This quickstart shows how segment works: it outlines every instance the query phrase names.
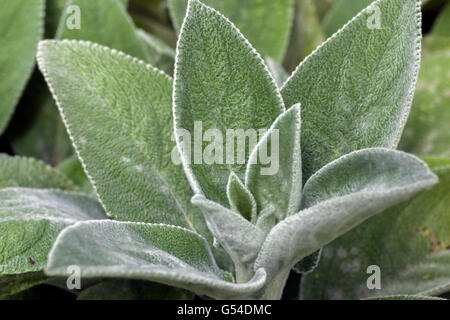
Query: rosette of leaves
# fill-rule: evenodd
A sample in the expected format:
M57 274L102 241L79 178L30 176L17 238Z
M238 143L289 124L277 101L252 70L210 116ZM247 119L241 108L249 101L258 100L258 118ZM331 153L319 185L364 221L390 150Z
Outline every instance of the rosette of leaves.
M7 233L20 235L27 254L13 251L17 241L5 242L12 253L1 259L1 265L9 267L1 275L18 275L41 270L49 277L68 276L72 265L80 266L81 278L114 278L155 281L219 299L233 298L280 299L289 271L296 265L301 272L311 270L319 249L372 216L434 185L438 180L424 162L411 155L395 150L409 111L418 73L420 54L420 2L412 0L380 0L374 2L384 16L382 30L367 29L367 8L302 62L280 90L261 57L235 26L219 12L195 0L190 0L177 47L174 78L136 58L91 42L71 40L41 42L38 51L38 64L52 92L79 158L97 194L99 203L88 197L48 190L8 189L1 191L6 200L0 222ZM205 132L224 132L228 130L268 129L252 151L247 147L243 163L231 164L190 162L190 151L196 148L194 141L183 141L182 131L193 135L195 121L201 121ZM253 160L261 152L273 151L279 150L278 169L271 175L262 175L266 165ZM53 228L43 228L37 243L22 225L26 223L30 228L49 223ZM225 145L225 141L201 141L203 150ZM227 269L219 247L223 249L235 266ZM37 257L31 265L26 258L31 252ZM178 155L183 165L177 165L172 159ZM276 132L279 138L279 145L272 139ZM11 228L8 223L17 224L17 228Z

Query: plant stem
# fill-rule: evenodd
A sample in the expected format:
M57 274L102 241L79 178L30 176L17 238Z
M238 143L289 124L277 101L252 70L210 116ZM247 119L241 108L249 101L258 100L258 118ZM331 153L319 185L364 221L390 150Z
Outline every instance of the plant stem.
M280 300L282 296L283 290L290 273L290 268L286 268L288 269L281 270L280 273L271 280L267 286L261 299L266 300Z

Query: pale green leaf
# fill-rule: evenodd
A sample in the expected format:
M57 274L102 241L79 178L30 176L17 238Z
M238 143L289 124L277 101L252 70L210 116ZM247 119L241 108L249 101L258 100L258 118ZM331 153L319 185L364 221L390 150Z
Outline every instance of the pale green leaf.
M368 149L354 152L340 158L322 168L305 184L302 202L302 211L295 215L288 217L273 228L267 237L255 264L255 268L266 268L270 280L277 275L273 281L284 274L282 270L290 270L297 262L350 230L370 217L392 206L408 199L420 191L431 186L437 182L437 178L423 162L413 156L401 152L385 149Z
M60 231L69 225L82 220L102 219L107 218L98 202L84 195L55 190L46 190L22 188L8 188L0 190L0 239L2 255L0 257L0 275L16 274L41 270L46 265L48 252Z
M124 52L140 59L150 62L150 58L146 49L146 45L140 38L131 18L128 15L122 3L117 0L104 0L100 1L84 0L68 0L64 13L61 19L57 35L57 39L68 39L92 41ZM72 19L74 12L69 10L71 6L78 6L80 10L81 23L79 28L68 28L68 19Z
M279 114L284 111L284 105L275 83L263 61L241 34L227 19L214 10L201 4L198 0L192 0L190 4L178 45L174 89L174 113L178 144L182 154L185 169L195 193L204 193L208 199L227 205L226 188L228 178L232 170L242 181L245 171L245 164L250 152L251 138L240 147L236 147L236 141L245 138L245 133L258 134L260 129L267 130ZM186 130L190 133L191 141L182 141L181 133ZM202 141L203 132L211 134L210 142ZM214 145L214 160L206 151ZM238 140L229 132L238 135Z
M250 42L263 57L273 57L276 61L281 62L288 44L293 15L293 0L247 0L243 1L239 0L202 0L203 3L217 10L231 20L241 31ZM168 4L175 28L179 32L186 14L188 0L169 0Z
M307 276L303 285L303 297L309 299L349 299L402 294L438 295L450 290L450 221L449 217L450 197L450 169L448 168L435 169L441 181L430 190L420 194L406 203L401 204L369 220L354 230L333 242L323 250L321 262L314 272ZM380 267L381 290L367 290L366 281L372 275L366 272L369 265L376 265Z
M37 46L43 32L43 26L44 4L43 0L37 0L33 1L25 0L0 0L0 46L1 50L0 57L0 133L3 132L10 118L31 73L34 62Z
M300 64L298 68L284 86L282 93L286 106L301 102L302 108L302 156L304 180L330 161L355 150L371 147L396 147L409 112L418 73L420 52L420 24L421 18L419 1L403 0L379 0L363 11L341 30L328 40ZM381 29L369 29L373 6L377 6L382 17Z
M450 47L446 50L440 51L427 57L422 63L421 71L410 117L405 128L400 144L400 148L405 151L420 155L428 155L450 157L450 149L449 145L450 133Z
M78 300L190 300L195 296L190 292L180 289L146 281L126 280L107 280L97 284L96 284L82 291L82 293L78 296Z
M37 188L48 189L59 189L71 191L76 190L76 186L68 179L56 170L35 159L19 157L13 157L2 154L0 154L0 188L17 187Z
M87 173L102 203L109 214L121 220L165 223L183 226L189 226L187 215L201 214L191 209L190 198L192 193L181 166L175 166L170 156L176 144L172 142L171 109L172 80L161 72L131 57L92 43L67 41L41 41L38 59L39 65L50 86L77 151Z
M271 127L252 152L249 159L246 172L245 183L248 188L255 198L259 215L264 208L271 208L275 209L274 214L277 221L281 221L286 217L296 213L300 210L302 182L301 147L300 143L301 127L300 105L297 104L279 116ZM271 160L269 164L263 164L267 161L263 158L270 153L271 155Z
M245 218L250 221L256 222L256 217L257 211L255 199L249 190L245 186L237 176L232 172L230 175L227 186L227 195L231 209L241 214Z
M264 208L258 215L257 221L256 222L256 226L260 229L266 234L268 234L272 228L277 223L277 219L276 214L277 210L274 206L270 205Z
M258 228L239 214L228 209L212 201L207 200L204 196L197 195L192 198L193 204L199 207L202 211L207 222L209 228L216 239L219 243L231 257L235 265L236 271L236 278L238 282L244 282L249 281L253 274L253 265L266 235Z
M18 157L12 157L5 155L0 155L0 188L17 187L52 189L73 190L77 188L73 183L57 171L41 162L33 159ZM0 276L0 296L9 295L26 289L42 282L48 279L40 272L26 273ZM8 238L12 234L12 230L7 230L5 234Z
M149 280L194 291L216 298L232 298L249 296L261 289L265 281L265 270L259 270L251 281L245 284L236 284L225 280L222 272L216 264L206 241L198 235L185 229L173 226L152 224L108 221L99 222L91 221L67 228L62 232L49 255L49 262L46 269L46 274L64 276L68 275L67 267L73 265L79 266L82 278L119 278L145 280Z

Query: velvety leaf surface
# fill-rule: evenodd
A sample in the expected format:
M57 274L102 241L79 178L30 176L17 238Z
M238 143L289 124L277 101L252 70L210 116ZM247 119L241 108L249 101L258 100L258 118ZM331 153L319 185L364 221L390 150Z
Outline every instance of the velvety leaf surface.
M81 276L87 278L109 277L132 279L150 280L199 292L210 296L223 298L251 294L263 286L265 279L265 274L262 269L257 273L252 281L246 284L234 284L225 280L222 272L216 264L206 241L198 235L185 229L173 226L138 223L131 223L110 221L98 222L93 221L76 225L66 229L62 232L50 254L46 273L63 276L67 274L66 267L72 265L78 265L81 269Z
M302 202L302 211L295 215L288 217L273 228L267 237L255 264L255 268L265 268L270 276L275 275L283 277L283 270L292 268L297 261L312 253L377 213L408 199L420 191L431 186L437 182L437 178L423 162L411 155L396 151L385 149L367 149L348 154L327 165L320 170L305 184ZM292 248L289 252L284 248Z
M281 221L286 217L298 212L300 208L302 181L301 146L300 141L301 126L300 105L297 104L279 116L264 137L260 140L250 156L246 173L245 184L254 196L257 204L258 214L265 208L274 208L274 214L277 221ZM257 158L262 154L268 154L269 149L272 154L276 154L276 158L268 165L263 165L261 160Z
M150 62L150 58L146 50L145 43L141 40L131 19L128 15L122 3L117 0L104 0L100 1L84 0L69 0L66 4L66 8L63 16L61 19L57 35L57 39L64 39L85 40L109 46L110 47L129 54L140 59ZM82 24L80 29L69 29L67 25L67 19L74 13L70 11L67 14L67 8L74 5L78 6L80 10Z
M189 226L187 215L195 215L196 210L191 210L189 201L192 194L181 166L175 166L170 156L175 144L172 140L171 111L171 98L172 80L161 72L133 58L101 46L79 41L47 41L41 43L39 53L39 64L52 90L78 153L101 201L108 213L121 220L165 223L184 226Z
M0 188L21 187L51 189L73 190L77 188L73 183L57 171L41 162L33 159L18 157L12 157L5 155L0 155ZM0 275L0 297L13 294L45 281L48 278L41 272L26 273L6 275ZM12 230L8 230L3 236L9 238L10 234L14 234Z
M231 209L239 213L246 219L253 222L256 222L256 218L257 210L255 199L251 193L233 172L230 175L227 186L227 195Z
M59 172L39 161L31 158L13 157L2 154L0 156L0 188L17 187L52 189L73 190L77 189L73 183Z
M226 130L242 130L241 137L249 128L254 132L263 129L267 130L279 114L284 111L284 106L275 83L260 57L232 24L217 12L195 0L191 0L188 12L179 40L174 85L174 113L178 144L182 151L182 159L192 186L196 193L204 193L207 198L226 206L227 200L225 190L230 172L234 171L242 181L245 171L245 164L250 151L247 142L244 148L236 147L235 140ZM203 141L196 130L202 134L213 128L223 139L214 143L223 147L223 156L215 149L215 155L219 154L219 159L199 159L210 143ZM190 131L192 139L181 144L180 129ZM226 136L231 136L229 146L234 146L234 150L226 150ZM245 154L240 160L237 155L245 150ZM214 135L211 142L218 138Z
M293 4L292 0L247 0L243 1L237 0L202 0L203 3L217 10L231 20L241 31L250 42L263 57L273 57L276 61L281 62L288 44L293 15ZM188 0L169 0L168 4L175 28L179 33L186 13Z
M239 214L228 209L212 201L207 200L203 196L197 195L192 200L193 204L201 209L212 233L219 243L231 257L236 267L236 276L238 282L244 282L249 281L253 274L253 265L266 235L258 228Z
M185 290L146 281L122 280L107 280L83 290L81 294L78 296L78 300L190 300L194 298L194 294Z
M420 2L408 0L378 0L372 5L378 7L382 16L381 29L368 29L368 22L372 15L371 8L366 9L301 63L296 71L283 87L282 92L286 106L302 103L302 155L304 181L324 165L344 154L357 150L370 147L396 147L409 112L418 72L420 52Z
M303 297L307 299L348 299L403 294L437 295L450 289L450 256L449 252L450 236L449 212L450 198L448 191L450 187L450 168L434 169L441 181L431 189L418 195L413 199L388 210L377 216L372 218L354 230L337 239L323 250L321 262L314 272L310 274L305 278L303 286ZM376 265L380 267L381 273L381 290L367 290L366 282L370 275L366 271L369 265Z
M427 57L423 60L417 90L415 95L413 107L400 144L400 149L420 155L429 155L450 157L450 149L449 145L450 131L450 47L446 50L440 51Z
M106 218L103 210L98 202L81 194L65 192L56 190L46 190L22 188L9 188L0 190L0 241L1 245L0 266L0 275L15 274L41 270L47 261L47 255L58 233L67 226L79 221Z
M38 42L43 32L44 0L38 0L32 1L24 0L0 0L0 46L1 50L0 57L0 134L4 130L10 118L31 73L34 62Z

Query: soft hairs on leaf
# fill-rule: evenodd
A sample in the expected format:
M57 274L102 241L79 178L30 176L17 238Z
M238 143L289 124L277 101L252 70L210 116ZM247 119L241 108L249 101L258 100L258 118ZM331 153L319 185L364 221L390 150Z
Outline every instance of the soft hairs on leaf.
M222 159L223 164L214 163L210 165L198 160L197 157L202 154L208 144L204 142L182 141L181 134L186 129L195 140L195 123L201 122L201 135L209 129L219 131L224 138L228 130L251 130L268 129L278 115L284 111L284 105L274 80L260 56L230 21L219 13L195 0L189 2L188 10L179 39L177 50L173 96L175 127L178 146L182 154L182 161L195 193L204 194L209 199L227 206L226 187L231 170L242 180L245 172L245 163L251 150L246 145L244 163L238 163L237 152L226 152L225 141L217 142L223 145L223 152L233 157L232 161ZM201 145L201 150L195 149L195 145ZM190 147L185 149L183 145Z
M370 217L391 206L406 200L420 191L430 187L437 182L437 178L422 161L411 155L387 149L379 149L375 148L353 152L334 161L317 172L306 184L304 189L303 204L304 210L282 221L271 230L264 243L255 265L255 269L262 268L266 269L270 278L278 274L283 275L279 270L292 268L296 262L317 250Z
M21 273L41 270L47 264L47 255L54 241L61 230L70 225L83 220L105 219L106 215L97 201L84 195L56 190L44 190L21 188L8 188L0 190L0 242L2 246L2 255L0 255L0 275Z
M113 278L140 279L150 280L191 290L216 298L227 298L248 297L260 290L264 284L266 276L264 270L258 270L251 281L245 284L237 284L225 281L222 271L217 267L207 242L201 236L183 228L159 224L133 223L109 221L80 223L66 229L61 233L49 255L49 262L46 269L46 274L64 276L68 275L67 266L76 265L80 267L82 278L96 278L100 277Z
M429 190L419 194L409 201L395 206L372 218L328 245L323 250L322 261L314 272L303 279L302 286L302 296L306 299L358 299L370 297L404 294L421 295L437 295L450 291L450 251L447 247L450 243L450 172L449 159L440 163L433 159L431 168L439 176L439 183ZM369 290L366 285L367 275L366 268L374 263L382 269L381 290Z
M209 228L216 239L230 256L235 264L237 281L239 282L248 281L253 274L252 267L265 238L265 234L257 227L239 214L228 209L215 202L211 201L200 195L193 196L192 202L201 209L203 213Z
M254 198L252 194L235 174L231 171L229 178L227 186L227 195L229 202L230 208L234 211L239 213L245 218L250 221L256 222L257 206Z
M171 100L172 80L162 72L141 61L114 50L90 42L62 40L64 41L42 41L39 46L38 63L50 87L82 164L108 214L120 220L165 223L193 228L190 220L199 220L202 215L189 203L192 193L181 166L175 166L171 159L171 153L173 148L171 119L172 115Z
M304 180L308 178L324 165L337 158L352 151L372 147L396 148L409 113L412 101L420 64L421 32L421 9L419 0L377 0L359 14L306 58L287 81L281 91L286 105L292 105L300 102L302 106L302 156ZM382 19L380 28L370 25L375 6L379 11Z
M302 184L301 143L300 144L301 126L300 104L296 104L279 116L269 130L261 139L250 155L246 171L245 180L246 185L254 196L257 203L258 211L259 216L262 210L268 208L272 208L275 221L280 221L289 216L298 212L300 208ZM262 174L262 170L275 171L275 168L263 168L264 166L258 163L257 158L261 151L267 154L267 149L271 149L272 154L277 153L278 157L270 166L276 166L276 172L268 172L268 174ZM273 151L276 147L277 151Z
M17 187L21 187L47 189L58 189L70 191L76 191L77 187L67 178L63 174L40 161L32 158L14 157L2 154L0 156L0 188Z

